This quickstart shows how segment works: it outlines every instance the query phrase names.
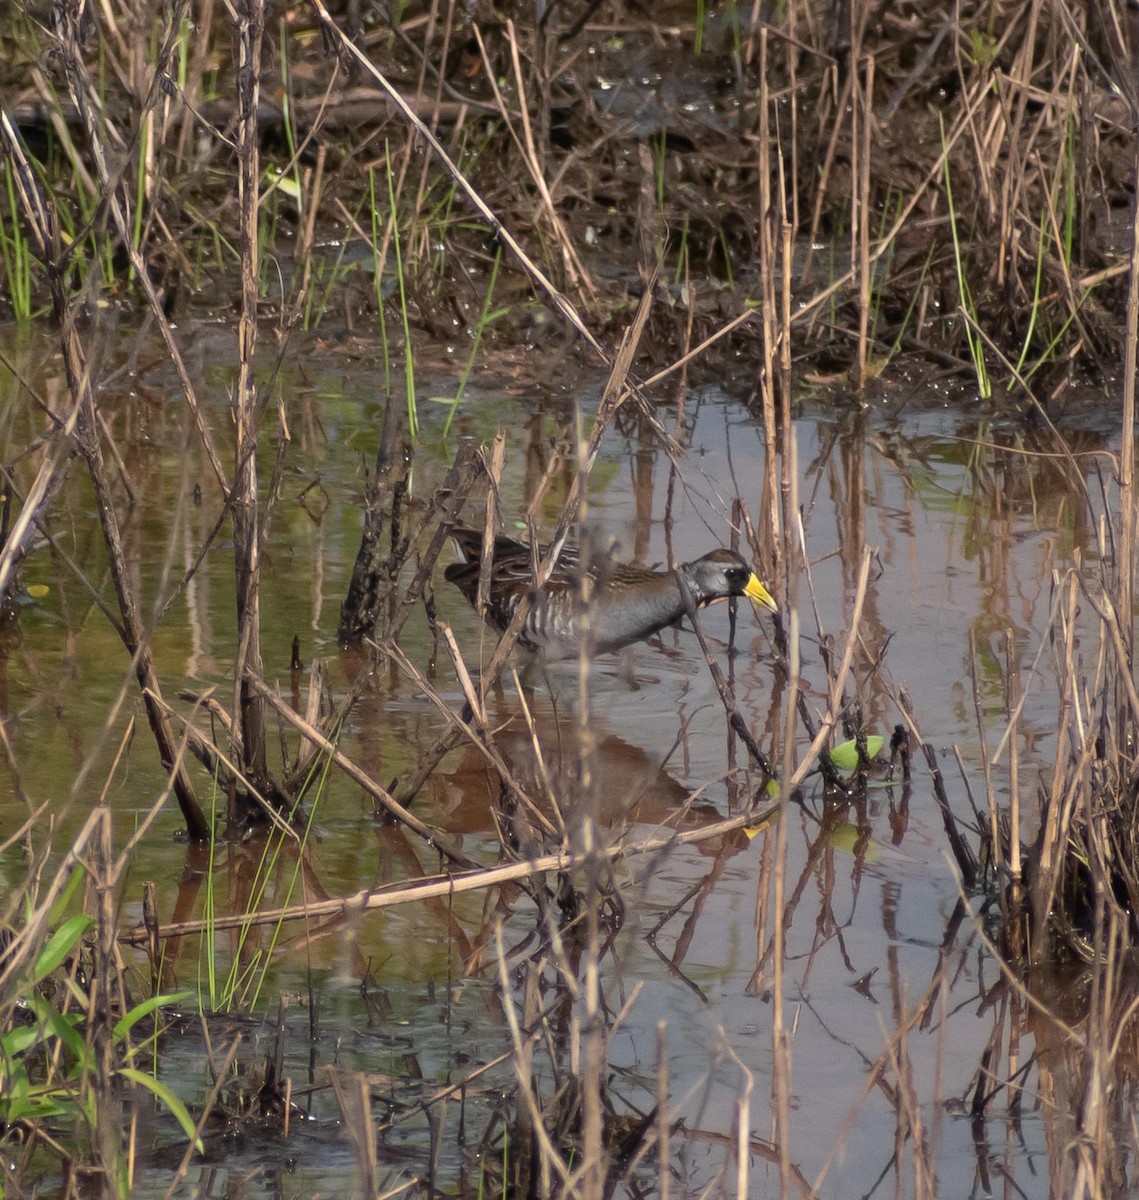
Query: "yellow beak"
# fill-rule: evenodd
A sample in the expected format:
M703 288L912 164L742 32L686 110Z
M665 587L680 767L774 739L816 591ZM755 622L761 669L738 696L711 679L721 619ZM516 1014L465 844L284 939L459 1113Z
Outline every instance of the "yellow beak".
M753 572L746 585L744 594L755 603L764 607L774 613L779 612L776 602L763 584Z

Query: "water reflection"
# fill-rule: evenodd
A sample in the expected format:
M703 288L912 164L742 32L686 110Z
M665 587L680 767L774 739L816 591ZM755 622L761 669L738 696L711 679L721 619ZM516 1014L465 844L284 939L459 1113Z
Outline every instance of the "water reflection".
M824 1173L823 1194L866 1194L887 1171L914 1187L936 1176L945 1195L991 1187L1002 1172L1030 1191L1038 1156L1060 1180L1081 1078L1064 1036L1001 977L961 902L928 778L871 780L852 800L811 779L789 814L785 907L774 912L775 830L718 827L750 807L765 782L734 735L693 633L669 630L624 658L597 660L582 694L573 665L487 691L484 749L462 739L413 790L425 753L450 732L450 720L395 659L338 655L334 630L359 540L363 470L381 420L374 379L317 354L279 378L296 442L266 552L265 655L296 711L308 705L308 682L289 671L294 636L305 661L325 664L311 712L323 718L354 691L337 746L377 784L484 864L581 844L587 817L605 846L661 840L656 850L607 867L599 988L611 1012L624 1014L608 1050L625 1093L615 1110L651 1112L662 1045L686 1147L673 1166L683 1190L707 1186L731 1155L742 1069L756 1083L752 1128L767 1127L774 939L786 939L785 1001L793 1007L793 1106L803 1121L789 1150L805 1187ZM794 597L806 624L802 709L818 723L845 637L864 546L876 550L845 700L852 724L889 737L903 685L961 819L970 814L966 790L1008 792L1005 767L983 768L1010 702L1012 678L1031 666L1046 625L1055 571L1097 557L1095 475L1113 446L1093 430L1069 431L1064 452L1039 427L1002 425L911 405L901 420L870 411L804 413L796 420L805 565ZM418 1052L392 1073L454 1083L479 1059L510 1052L508 1005L547 1002L556 1035L546 1070L553 1076L570 1060L581 1005L571 986L582 948L550 949L577 921L554 870L539 881L294 923L167 938L154 969L165 986L197 985L211 959L218 979L241 980L242 994L303 993L352 1047L352 1063L376 1072L377 1047L350 1031L403 1023ZM26 560L22 583L50 589L9 615L0 653L0 819L8 832L50 802L57 859L96 795L107 793L124 839L163 786L146 739L124 737L135 700L124 655L91 594L105 590L102 550L79 477L68 476L46 521L54 544ZM121 456L119 483L132 578L155 620L155 656L171 685L232 691L233 609L220 502L204 484L208 469L155 367L144 381L108 381L101 403ZM155 880L162 924L351 895L445 870L438 848L384 820L373 794L333 769L309 798L314 820L306 841L232 841L210 856L174 842L175 812L135 849L124 917L139 921L143 880ZM683 450L670 458L632 411L606 439L587 494L586 519L644 565L692 558L733 536L774 555L773 516L761 510L762 437L747 408L709 387L665 415ZM572 393L547 379L531 400L473 388L457 428L478 443L509 431L497 497L512 529L530 519L547 534L576 475ZM749 733L781 765L790 692L778 645L750 613L704 613L700 622ZM428 586L435 625L421 604L409 605L397 646L454 715L466 699L437 635L444 620L469 664L483 661L487 633L459 596ZM405 487L405 531L428 510L455 451L431 413ZM40 414L7 375L0 400L0 457L26 487ZM1038 680L1016 731L1025 794L1053 752L1056 703ZM434 1146L456 1175L470 1165L456 1140L418 1125L407 1144ZM59 403L59 379L29 351L21 361L50 407ZM299 736L282 722L281 777L294 768ZM399 604L420 565L412 554L391 593ZM0 860L6 884L24 874L12 848ZM1120 1056L1120 1096L1134 1087ZM991 737L987 753L976 730L978 712ZM687 844L673 834L715 834ZM125 711L106 722L121 692Z

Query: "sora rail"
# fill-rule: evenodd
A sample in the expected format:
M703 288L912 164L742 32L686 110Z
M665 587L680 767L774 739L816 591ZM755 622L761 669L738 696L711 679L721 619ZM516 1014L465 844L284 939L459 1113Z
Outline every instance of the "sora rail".
M589 628L594 653L611 653L679 622L686 612L680 581L685 584L697 608L742 595L771 611L778 612L776 602L747 562L736 552L721 547L692 562L679 565L675 570L655 570L603 560L589 564L588 574L593 586L589 607ZM532 600L519 636L520 643L550 661L579 656L582 636L578 598L581 573L579 549L564 546L549 582L539 591L535 590L530 546L500 534L494 538L487 616L500 631L508 626L523 596ZM446 567L444 577L457 586L472 606L477 605L483 536L480 530L459 527L450 532L464 560ZM546 546L539 547L539 558L545 554Z

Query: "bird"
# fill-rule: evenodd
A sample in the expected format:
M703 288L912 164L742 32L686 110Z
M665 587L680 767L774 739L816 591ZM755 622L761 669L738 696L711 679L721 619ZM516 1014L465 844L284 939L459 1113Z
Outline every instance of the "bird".
M696 608L741 595L774 613L779 611L774 598L745 559L730 549L718 548L691 562L681 564L674 570L658 570L610 560L605 554L591 560L584 574L589 580L588 625L591 650L598 654L614 652L679 622L687 610L681 581ZM502 534L494 537L486 615L501 632L508 627L523 596L532 601L519 633L519 643L548 661L579 657L583 638L582 556L578 546L564 545L549 581L539 590L535 588L531 546ZM444 568L444 578L456 586L472 606L477 608L483 540L482 531L458 526L450 531L463 559ZM545 556L548 546L540 545L538 558Z

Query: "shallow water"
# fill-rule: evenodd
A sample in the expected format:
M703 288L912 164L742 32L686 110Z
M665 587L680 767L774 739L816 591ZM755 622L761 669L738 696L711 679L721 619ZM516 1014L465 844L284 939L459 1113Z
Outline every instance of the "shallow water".
M827 696L815 621L842 646L863 546L874 548L856 679L867 729L888 736L899 719L890 691L906 688L925 739L937 748L959 819L970 810L950 749L957 746L978 801L985 792L972 677L992 754L1007 702L1007 668L1031 665L1047 626L1054 574L1096 554L1084 503L1028 425L1005 425L929 391L836 409L804 398L795 420L799 494L812 587L799 583L804 685L817 720ZM876 781L858 809L825 805L817 775L788 815L786 1003L793 1018L790 1160L826 1196L866 1195L884 1187L913 1191L912 1142L894 1166L899 1104L867 1075L890 1035L927 1007L904 1041L904 1070L920 1106L924 1153L944 1196L981 1192L992 1160L1027 1192L1038 1194L1050 1153L1046 1114L1027 1101L1018 1125L996 1104L982 1146L962 1108L986 1048L996 1043L1005 1070L1015 1007L971 922L950 926L961 895L925 767L916 760L913 788ZM603 957L602 995L614 1012L640 987L609 1048L617 1096L640 1112L654 1105L660 1021L675 1112L687 1130L673 1163L675 1194L694 1195L734 1165L733 1133L740 1097L749 1089L752 1136L772 1137L770 828L626 861L614 869L625 912L612 952ZM328 1064L398 1080L372 1088L421 1098L508 1050L493 940L498 917L515 988L538 947L532 901L509 891L394 907L306 937L291 925L276 945L260 930L248 942L181 940L167 980L212 1004L204 963L254 962L259 1008L291 995L285 1065L296 1087L323 1084ZM77 462L50 519L60 551L40 550L26 564L22 583L50 590L22 609L0 676L9 761L0 767L0 827L10 834L36 805L49 804L55 860L104 790L123 843L154 802L162 783L124 652L80 580L109 597L98 527ZM359 499L380 428L382 377L375 351L315 342L290 346L275 383L292 439L265 560L263 641L266 673L290 697L289 644L298 635L303 660L323 659L331 700L342 699L358 663L336 650L336 626L360 531ZM591 667L588 700L598 807L607 839L646 839L698 792L688 823L695 827L742 810L756 789L693 634L672 631ZM587 520L639 562L689 559L726 540L736 494L757 522L764 453L761 424L729 390L709 387L685 395L681 457L674 470L636 423L609 430L589 485ZM107 349L108 361L139 359L101 398L138 503L124 515L129 555L149 606L192 561L220 508L172 385L159 354L133 342ZM429 497L462 439L508 434L501 509L514 521L565 439L576 395L589 410L603 381L568 358L557 373L521 358L483 364L445 436L446 405L425 401L411 480L413 503ZM283 1195L351 1192L357 1165L327 1089L309 1099L315 1131L215 1145L216 1166L191 1169L201 1194ZM315 811L307 894L335 896L437 870L439 859L397 830L376 824L371 800L333 771ZM191 582L173 597L153 641L168 699L186 686L232 703L232 555L224 533ZM140 920L143 880L159 880L161 919L202 917L211 869L217 911L242 910L261 852L260 843L220 845L212 863L178 841L178 810L169 802L133 855L120 910L124 926ZM339 747L384 784L406 775L447 724L417 685L385 664L342 730ZM770 620L741 609L730 652L730 612L721 604L701 620L751 731L769 752L784 724L787 691L773 667ZM472 748L452 752L416 803L416 815L460 837L465 853L488 864L499 856L496 779ZM577 668L528 674L526 700L573 829ZM1053 753L1056 701L1046 668L1034 680L1017 738L1026 798ZM380 1152L387 1183L425 1172L433 1131L414 1109L398 1116ZM499 749L522 780L538 778L518 692L511 681L489 703ZM163 1076L194 1104L209 1092L199 1035L190 1021L163 1047ZM407 624L400 647L456 710L463 694L421 611ZM39 424L24 391L0 373L0 452L9 461ZM434 603L469 661L477 661L483 629L438 571ZM221 440L228 426L225 360L205 347L196 364ZM48 397L62 390L46 344L22 344L7 330L8 351ZM472 1180L451 1107L440 1132L437 1182ZM468 1130L481 1129L511 1073L506 1063L471 1092ZM573 467L571 452L534 505L540 533L551 531ZM291 856L271 871L265 906L301 899ZM756 1148L752 1194L777 1194L780 1174ZM1089 457L1112 447L1090 418L1069 442ZM436 362L422 394L452 395L459 372ZM22 883L26 868L15 846L0 858L4 888ZM171 1177L155 1164L137 1194L159 1194ZM263 1057L271 1029L249 1030L250 1058ZM308 1001L316 1005L319 1036L310 1040ZM999 765L993 783L1003 799L1008 767ZM138 725L114 766L130 717ZM275 450L265 437L265 478Z

